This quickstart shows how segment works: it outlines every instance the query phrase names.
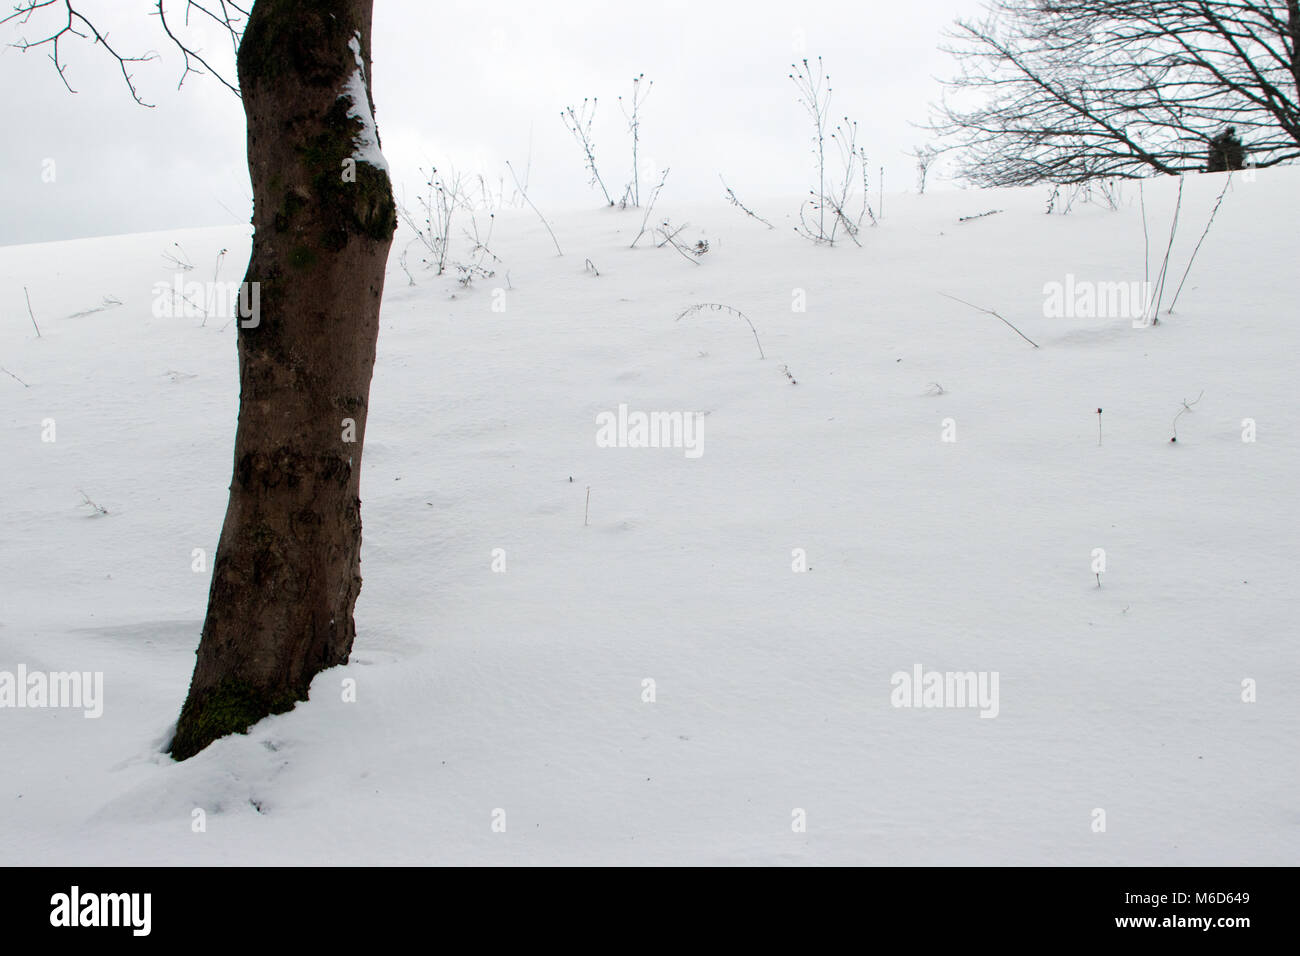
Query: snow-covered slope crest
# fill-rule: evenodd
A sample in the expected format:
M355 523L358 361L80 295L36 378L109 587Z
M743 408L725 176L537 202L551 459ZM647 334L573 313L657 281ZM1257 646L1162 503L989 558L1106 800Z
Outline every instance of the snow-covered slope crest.
M243 271L247 229L196 230L0 249L0 444L0 672L102 674L102 716L70 707L0 707L0 863L1294 863L1299 849L1294 581L1299 449L1294 417L1299 330L1292 291L1300 169L1236 177L1171 316L1137 329L1111 285L1145 281L1143 215L1132 185L1115 211L1079 203L1068 216L1044 215L1045 190L887 197L887 217L856 245L814 248L793 233L795 202L750 203L780 227L771 231L724 203L656 209L710 245L697 262L634 238L642 213L607 209L551 214L563 258L531 212L499 212L490 246L501 261L467 287L400 260L400 235L388 277L363 468L364 578L353 662L318 676L309 701L179 765L158 754L187 689L227 492L237 397L234 325L204 308ZM1189 178L1170 261L1166 308L1225 180L1222 175ZM1151 279L1159 273L1175 205L1175 181L1144 186Z

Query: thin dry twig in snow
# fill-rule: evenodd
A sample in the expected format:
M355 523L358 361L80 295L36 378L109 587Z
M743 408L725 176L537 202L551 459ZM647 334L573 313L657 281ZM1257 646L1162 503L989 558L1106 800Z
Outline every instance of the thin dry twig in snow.
M83 504L91 508L98 515L108 515L110 511L94 502L82 489L77 489L83 498Z
M1148 228L1145 204L1143 184L1142 180L1139 180L1139 192L1144 238L1144 290L1149 290L1150 285L1149 276L1149 269L1150 265L1149 254L1149 232Z
M1177 443L1177 438L1176 427L1178 419L1184 414L1192 410L1193 406L1199 402L1205 393L1203 389L1197 399L1189 403L1185 398L1183 401L1182 408L1176 415L1173 421L1173 436L1169 441Z
M983 308L946 293L939 293L945 297L958 302L976 310L996 317L1014 331L1035 348L1039 348L1038 344L1029 338L1022 332L1005 318L995 311Z
M29 293L27 287L23 286L30 318L38 336L40 338L41 334L32 310Z
M661 248L665 245L670 245L679 252L681 256L696 265L700 265L700 258L709 250L709 242L704 239L699 240L691 247L684 246L676 237L689 226L688 222L670 231L670 225L666 219L664 225L657 231L663 236L663 240L657 244L657 248Z
M1215 219L1232 180L1232 171L1229 171L1223 188L1214 206L1204 231L1194 249L1167 313L1172 314L1179 297L1199 251Z
M745 321L753 333L760 355L760 359L765 359L757 331L748 317L738 310L729 306L717 303L699 303L686 308L676 318L676 322L690 314L707 309L714 311L724 311L734 315Z
M726 197L730 203L738 208L750 217L764 224L770 229L776 229L774 225L764 218L755 213L743 204L737 197L732 188L727 185L719 173L719 178L726 191Z
M528 205L536 213L543 223L551 237L559 255L564 256L556 237L549 223L544 216L529 197L524 186L522 185L511 164L507 160L506 165L511 174L517 189L524 200Z
M24 388L31 388L28 384L16 375L4 367L0 367L0 372L3 372L13 378L21 384L22 384Z
M1170 259L1179 224L1185 181L1185 176L1179 176L1179 185L1176 205L1171 224L1169 239L1165 255L1156 283L1153 308L1149 313L1152 325L1159 324L1158 316L1163 298L1167 278Z
M637 236L633 241L630 248L635 248L641 237L647 233L647 224L659 194L665 184L671 168L666 168L659 182L654 188L651 194L650 199L645 209L641 226Z

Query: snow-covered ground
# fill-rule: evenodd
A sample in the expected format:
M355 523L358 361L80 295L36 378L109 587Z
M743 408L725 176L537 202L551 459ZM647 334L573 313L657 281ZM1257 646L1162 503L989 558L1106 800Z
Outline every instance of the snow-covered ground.
M413 265L417 286L390 262L363 475L364 577L353 662L318 676L309 701L179 765L160 754L188 687L227 490L238 394L234 331L224 320L153 315L154 285L177 277L162 255L179 243L195 266L183 282L212 279L239 281L249 246L247 229L215 229L0 248L0 367L0 398L0 670L103 672L103 716L87 720L79 709L0 709L0 863L451 863L1284 864L1300 858L1300 655L1296 654L1297 315L1294 285L1300 169L1234 180L1173 315L1142 329L1125 317L1045 317L1045 283L1142 280L1143 232L1135 186L1118 212L1080 204L1067 216L1044 214L1046 190L887 196L886 218L856 246L812 247L790 229L795 202L752 204L781 228L771 231L724 203L677 207L666 188L659 210L711 245L697 266L669 248L629 247L642 215L613 209L551 214L563 258L531 211L498 213L493 245L504 264L468 290ZM998 676L995 717L973 708L898 707L894 675L917 668ZM599 447L597 415L629 411L699 413L703 449ZM1225 180L1189 177L1171 267L1174 287ZM1178 184L1171 179L1145 186L1153 272L1163 255ZM999 312L1042 347L1036 350L1003 323L939 293ZM761 337L726 311L679 312L706 301L743 310Z

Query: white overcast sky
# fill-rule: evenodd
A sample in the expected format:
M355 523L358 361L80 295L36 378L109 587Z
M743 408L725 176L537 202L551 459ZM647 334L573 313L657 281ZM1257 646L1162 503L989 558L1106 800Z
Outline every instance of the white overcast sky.
M910 124L923 122L953 64L936 47L953 18L980 14L980 0L813 2L681 0L632 5L568 0L559 3L375 0L373 85L379 127L399 198L420 188L418 167L430 164L498 182L509 159L521 173L531 154L530 196L541 206L557 208L599 203L599 192L588 187L583 157L558 118L562 107L595 95L601 101L594 126L598 163L612 194L630 178L630 142L617 100L640 72L655 82L642 118L642 160L672 170L664 195L688 200L720 196L719 172L742 197L799 196L811 181L810 129L787 75L795 58L822 56L835 89L832 113L856 118L873 167L884 164L888 190L911 188L915 166L905 153L927 136ZM0 158L0 245L248 221L251 212L242 111L238 99L210 78L191 76L179 92L180 59L165 43L149 0L82 0L77 4L123 52L158 51L162 59L133 66L143 97L157 106L148 110L133 104L112 59L86 42L65 42L60 53L76 95L68 94L43 49L21 52L8 44L47 35L52 16L36 14L28 25L0 25L0 88L6 91L5 143ZM233 62L231 47L210 36L200 42L225 65ZM41 178L48 160L53 160L54 182Z

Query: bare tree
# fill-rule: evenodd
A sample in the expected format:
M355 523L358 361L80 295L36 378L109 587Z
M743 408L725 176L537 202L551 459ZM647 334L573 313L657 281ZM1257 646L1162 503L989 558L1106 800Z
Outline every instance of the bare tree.
M960 74L951 80L932 125L961 156L958 173L978 185L1015 185L1039 182L1074 183L1102 177L1130 178L1205 170L1212 142L1230 126L1244 138L1244 150L1255 165L1270 166L1300 157L1300 0L990 0L983 21L959 20L951 30L945 48L959 60Z
M215 740L306 700L312 679L320 670L347 661L355 635L353 609L361 586L359 478L386 263L397 221L391 184L373 118L370 47L373 0L260 0L246 11L227 0L213 0L205 6L188 0L184 12L223 25L237 45L237 85L247 118L249 166L254 197L252 251L243 286L256 307L241 307L238 328L240 402L228 506L215 558L207 611L190 688L169 750L178 759L188 758ZM133 98L142 103L128 65L148 58L118 54L69 0L24 0L6 21L56 12L66 18L26 48L48 44L59 75L68 82L57 41L73 36L93 40L117 59ZM218 71L175 37L161 0L157 8L164 31L185 53L184 74Z

